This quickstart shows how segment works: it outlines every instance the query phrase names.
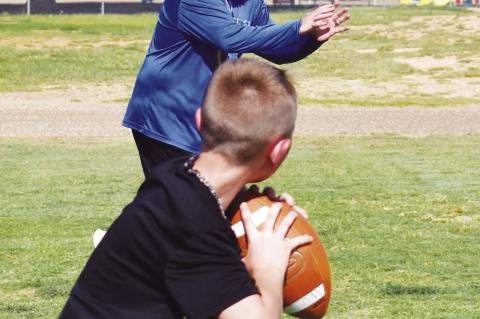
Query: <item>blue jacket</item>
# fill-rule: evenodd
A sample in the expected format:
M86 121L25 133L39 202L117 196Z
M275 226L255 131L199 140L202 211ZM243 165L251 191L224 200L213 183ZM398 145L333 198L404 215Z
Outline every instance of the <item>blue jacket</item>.
M276 25L271 21L267 7L262 0L165 0L144 62L139 72L129 104L122 124L154 139L170 144L190 152L197 153L201 151L201 137L195 126L194 114L197 108L201 106L207 86L216 67L227 58L232 59L238 58L242 53L254 53L277 64L294 62L302 59L317 49L321 44L308 35L299 36L300 20Z

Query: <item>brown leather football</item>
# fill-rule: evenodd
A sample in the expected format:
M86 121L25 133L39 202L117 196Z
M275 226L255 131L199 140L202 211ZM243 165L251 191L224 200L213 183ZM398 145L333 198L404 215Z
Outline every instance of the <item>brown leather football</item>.
M287 233L286 237L289 238L307 234L313 237L313 242L296 249L291 255L285 279L284 288L284 312L295 317L308 319L321 318L326 314L329 303L331 292L331 287L330 270L326 252L319 237L309 222L299 214L297 218ZM260 230L265 221L270 207L274 202L262 194L255 194L249 193L243 200L247 203L252 213L252 218L256 227ZM232 228L237 237L243 256L247 254L247 241L241 219L240 210L237 210L232 219ZM275 226L291 211L295 209L282 201L283 206L277 219Z

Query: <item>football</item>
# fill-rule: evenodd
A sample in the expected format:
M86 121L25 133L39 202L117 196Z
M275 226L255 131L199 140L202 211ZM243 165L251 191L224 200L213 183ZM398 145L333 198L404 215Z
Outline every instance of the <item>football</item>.
M299 214L285 237L290 238L307 234L313 237L313 242L309 244L302 246L294 251L290 258L285 278L284 287L284 312L295 317L308 319L321 318L326 314L329 303L331 292L331 286L330 269L325 249L319 237L310 223L304 217ZM274 202L262 194L254 194L250 193L243 199L249 206L255 226L260 230L265 221L270 207ZM246 255L248 249L247 244L247 240L241 219L240 210L237 210L232 219L232 228L238 240L242 253L242 257ZM294 210L292 206L282 202L283 206L276 221L275 227L290 211Z

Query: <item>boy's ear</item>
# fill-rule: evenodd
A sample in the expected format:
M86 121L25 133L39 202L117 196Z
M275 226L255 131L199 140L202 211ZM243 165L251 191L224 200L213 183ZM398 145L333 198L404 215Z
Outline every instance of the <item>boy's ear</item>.
M292 142L290 138L282 138L273 143L273 148L272 146L271 150L268 155L269 160L274 167L278 167L281 164L288 154L291 146Z
M197 129L200 130L201 128L201 107L200 107L196 110L195 115L195 121Z

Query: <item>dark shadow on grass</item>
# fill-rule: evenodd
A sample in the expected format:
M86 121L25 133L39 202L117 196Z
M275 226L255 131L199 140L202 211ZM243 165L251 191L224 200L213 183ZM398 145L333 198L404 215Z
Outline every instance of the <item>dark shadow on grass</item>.
M0 304L0 313L4 314L7 313L18 313L33 312L35 308L33 306L19 303L20 304L9 304L3 305L5 304Z
M59 297L63 297L67 296L70 291L70 287L68 286L60 286L62 287L47 285L49 286L44 286L39 289L39 292L42 298L47 299L49 299Z
M388 283L381 289L384 294L391 296L408 295L434 295L443 293L442 289L434 286L412 286L396 284Z

